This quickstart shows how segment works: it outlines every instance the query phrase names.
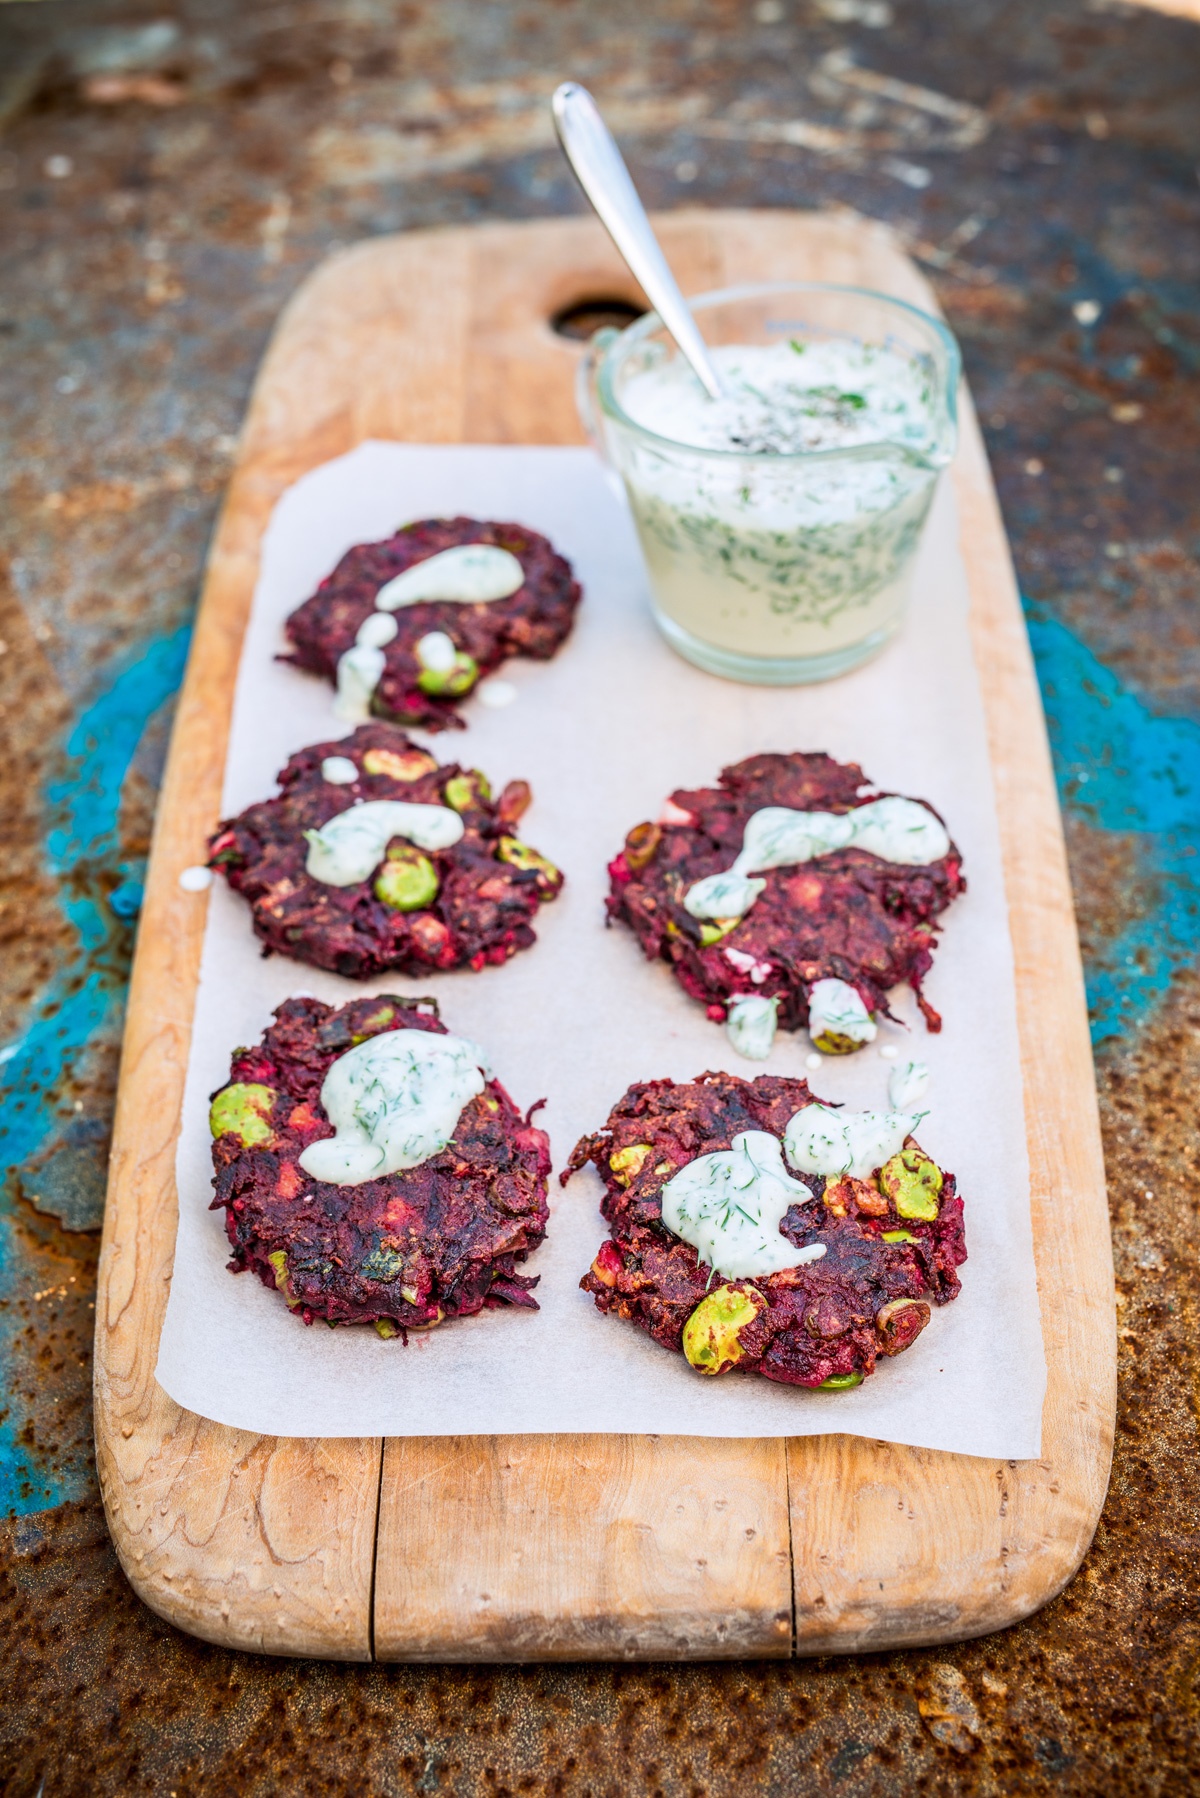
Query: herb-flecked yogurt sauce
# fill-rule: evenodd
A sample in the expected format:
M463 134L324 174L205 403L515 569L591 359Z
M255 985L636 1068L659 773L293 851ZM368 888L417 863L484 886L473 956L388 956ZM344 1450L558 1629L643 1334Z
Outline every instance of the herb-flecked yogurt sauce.
M754 871L801 864L852 846L897 865L927 865L947 855L951 843L943 824L925 805L899 796L885 796L839 814L780 807L764 807L750 816L744 828L742 848L730 869L704 877L690 886L682 903L697 920L727 923L746 916L767 884ZM857 991L839 979L818 980L810 990L809 1032L816 1046L831 1053L846 1053L874 1039L877 1028ZM762 997L740 996L731 1003L725 1025L733 1049L750 1059L767 1059L777 1031L776 1002ZM723 953L739 969L742 953L727 946Z
M790 1206L809 1204L812 1192L786 1172L780 1140L765 1131L750 1131L734 1137L731 1148L698 1157L673 1176L662 1191L662 1218L667 1227L695 1247L701 1260L726 1279L762 1276L819 1259L827 1252L823 1243L798 1248L782 1235L779 1227Z
M312 1179L338 1185L355 1185L413 1167L441 1152L448 1145L466 1103L483 1092L490 1069L483 1053L476 1044L456 1036L403 1028L371 1037L332 1062L321 1088L321 1102L336 1134L308 1146L299 1157L299 1164Z
M421 602L434 601L468 605L490 603L512 596L524 583L523 564L510 552L491 544L458 545L423 559L382 585L375 597L375 609L358 629L355 644L339 657L334 714L349 722L364 722L370 715L371 701L385 668L384 648L399 634L394 612ZM453 670L457 655L453 641L445 632L430 632L415 645L419 666L436 674Z
M759 1278L822 1258L826 1252L824 1243L795 1247L779 1229L790 1206L811 1203L811 1189L790 1175L783 1156L798 1173L865 1178L896 1154L924 1114L832 1111L817 1102L800 1110L789 1120L782 1142L768 1132L752 1131L735 1136L730 1149L699 1156L675 1173L661 1191L662 1220L667 1227L696 1249L699 1259L725 1279Z
M740 918L748 912L767 883L752 875L780 867L802 864L846 848L858 848L896 866L926 866L947 856L951 844L944 826L926 805L900 796L885 796L839 814L782 807L764 807L752 814L744 827L742 848L730 869L695 881L684 897L684 908L695 918L705 920Z
M710 352L728 392L710 401L681 357L666 358L629 376L621 388L621 406L637 424L675 443L760 457L761 461L657 454L649 445L627 449L621 463L657 602L667 616L704 641L749 656L820 656L855 644L894 625L907 597L912 561L938 472L923 457L935 433L937 400L925 366L893 349L846 339L795 340L763 346L715 346ZM808 463L795 459L800 452L865 451L879 452Z
M403 838L422 850L435 851L449 848L461 840L465 832L461 816L448 807L400 801L381 800L357 803L331 817L321 828L305 832L309 846L306 858L306 873L326 886L345 887L367 880L383 858L388 844L393 838Z

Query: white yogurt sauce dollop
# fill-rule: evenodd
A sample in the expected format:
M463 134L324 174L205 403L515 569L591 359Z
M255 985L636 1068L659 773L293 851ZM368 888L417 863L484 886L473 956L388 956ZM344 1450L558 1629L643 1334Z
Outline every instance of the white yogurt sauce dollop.
M845 982L832 977L814 982L809 994L808 1032L814 1042L827 1035L841 1037L859 1045L873 1041L877 1033L877 1027L857 990Z
M306 1147L298 1163L311 1178L336 1185L355 1185L419 1165L442 1151L450 1141L466 1103L484 1091L489 1066L481 1050L465 1038L405 1028L370 1037L333 1062L321 1088L321 1103L337 1134Z
M491 602L511 596L523 585L525 577L521 562L510 552L494 545L466 544L448 549L420 561L386 583L376 595L376 610L388 613L422 601L456 602L466 604Z
M343 785L353 784L359 777L359 771L355 762L349 757L335 755L324 758L321 764L322 777L328 784Z
M726 1033L731 1045L737 1053L751 1060L765 1060L769 1057L777 1032L778 999L759 995L746 995L732 999L730 1003L726 1020Z
M848 1175L865 1180L902 1148L905 1138L915 1130L923 1115L905 1112L835 1111L817 1103L801 1109L789 1121L783 1139L788 1162L800 1172L830 1176Z
M951 842L941 821L922 803L894 795L871 801L842 814L777 807L761 808L746 821L742 849L730 870L705 877L688 888L684 906L695 918L744 917L766 884L750 876L778 867L802 864L846 848L859 848L897 866L929 865L948 854Z
M328 820L320 829L305 832L309 845L305 866L309 875L324 884L342 888L366 880L382 860L389 841L398 836L429 852L453 847L465 834L461 815L445 806L382 800L353 805Z
M337 669L337 690L333 708L336 715L345 721L359 723L370 717L370 703L385 667L384 647L397 636L398 626L393 618L377 612L368 616L359 627L354 645L339 657Z
M456 666L458 652L452 639L447 632L433 631L422 636L415 645L415 655L420 666L429 672L441 675L449 674Z
M749 1131L734 1138L731 1149L700 1156L678 1171L662 1191L662 1218L667 1227L696 1249L700 1259L725 1279L741 1279L761 1277L823 1258L827 1247L820 1243L798 1248L781 1235L780 1225L790 1206L809 1204L813 1197L807 1186L791 1178L785 1169L779 1140L765 1131Z

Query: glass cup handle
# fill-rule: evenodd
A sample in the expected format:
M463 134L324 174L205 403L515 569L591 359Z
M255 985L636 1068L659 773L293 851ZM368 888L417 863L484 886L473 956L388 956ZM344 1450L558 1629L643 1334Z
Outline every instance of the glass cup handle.
M597 389L600 362L610 345L622 334L613 327L604 327L593 335L578 366L576 374L576 400L578 412L591 446L605 463L610 463L600 422L600 410Z

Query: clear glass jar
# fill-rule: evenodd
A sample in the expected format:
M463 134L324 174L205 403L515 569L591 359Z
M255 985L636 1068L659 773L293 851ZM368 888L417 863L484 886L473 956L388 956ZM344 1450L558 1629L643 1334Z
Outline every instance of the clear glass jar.
M908 598L917 548L939 474L954 454L960 357L954 338L941 322L906 303L864 290L813 283L775 283L734 288L690 301L709 346L788 346L799 355L819 344L826 361L843 356L875 366L877 382L896 375L896 415L880 438L843 448L703 448L650 428L645 415L646 376L657 372L675 380L679 356L655 313L648 314L623 331L599 332L581 369L579 405L594 442L622 479L645 557L656 621L669 642L687 659L713 673L742 681L781 685L821 680L851 669L877 651L899 626ZM862 399L814 387L832 407ZM625 409L631 392L640 394L641 420Z

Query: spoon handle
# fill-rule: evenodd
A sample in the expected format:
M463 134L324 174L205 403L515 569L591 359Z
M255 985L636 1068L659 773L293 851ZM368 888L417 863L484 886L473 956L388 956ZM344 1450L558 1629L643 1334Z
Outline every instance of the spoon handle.
M658 315L712 399L721 399L724 389L690 311L668 265L619 150L590 93L578 83L566 82L557 87L552 102L554 121L564 153L585 194Z

